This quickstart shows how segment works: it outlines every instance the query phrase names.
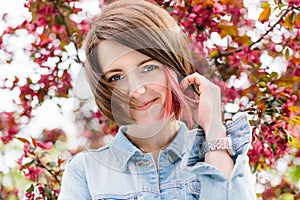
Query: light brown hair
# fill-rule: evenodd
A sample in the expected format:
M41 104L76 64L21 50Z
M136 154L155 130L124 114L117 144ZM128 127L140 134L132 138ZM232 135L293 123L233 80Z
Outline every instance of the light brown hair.
M97 59L97 45L104 40L111 40L122 44L154 59L166 66L177 73L179 80L196 71L192 65L190 52L189 41L185 35L180 29L175 20L162 8L149 2L138 0L122 0L110 4L102 10L102 13L94 19L90 25L90 30L85 39L85 49L89 64L85 65L87 78L89 82L96 100L96 103L102 113L110 119L116 121L120 124L125 124L129 123L121 109L118 108L118 104L113 104L112 99L112 90L101 76L103 73ZM173 105L177 105L172 109L177 119L182 113L182 109L187 110L187 106L182 98L183 94L179 92L179 98L177 91L175 96L174 91L181 90L178 88L171 88L173 98L172 99ZM112 114L112 103L117 113Z

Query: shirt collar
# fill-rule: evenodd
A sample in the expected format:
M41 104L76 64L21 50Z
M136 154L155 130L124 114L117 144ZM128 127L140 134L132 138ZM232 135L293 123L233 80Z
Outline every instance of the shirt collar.
M188 129L185 123L181 121L177 121L180 127L179 131L174 139L166 149L168 151L170 151L175 154L178 158L182 159L184 153L183 149L185 138L185 134L188 130Z
M112 141L109 145L117 159L119 160L120 166L119 166L122 171L126 170L128 162L132 157L143 154L143 152L130 142L126 136L125 137L125 132L126 126L121 126L118 131L116 135ZM179 131L176 136L170 144L165 150L166 151L170 152L174 155L172 160L174 161L178 159L178 158L182 159L183 155L183 147L184 143L185 135L184 133L188 131L188 129L185 123L180 121L177 121L180 127Z

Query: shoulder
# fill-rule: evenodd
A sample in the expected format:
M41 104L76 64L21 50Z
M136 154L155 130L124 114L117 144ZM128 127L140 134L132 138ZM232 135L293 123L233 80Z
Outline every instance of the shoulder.
M66 166L67 167L74 167L78 169L79 170L84 171L84 167L85 168L90 165L94 165L95 163L102 162L105 160L107 161L107 158L109 158L111 153L111 149L109 145L106 145L97 149L91 149L82 151L74 155L67 161Z

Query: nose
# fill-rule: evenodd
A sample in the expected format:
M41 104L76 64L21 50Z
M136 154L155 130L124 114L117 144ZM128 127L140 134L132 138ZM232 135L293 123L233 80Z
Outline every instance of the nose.
M138 98L146 92L146 90L145 86L140 86L140 87L134 90L130 93L130 96L134 98Z
M129 96L133 98L138 98L146 92L146 87L142 80L141 79L140 81L138 77L127 77L129 78L128 83L128 85L129 89L128 87Z

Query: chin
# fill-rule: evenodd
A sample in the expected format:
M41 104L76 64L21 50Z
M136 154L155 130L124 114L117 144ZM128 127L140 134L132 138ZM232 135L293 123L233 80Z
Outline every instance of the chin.
M131 112L131 115L133 119L134 123L140 126L149 126L163 120L164 119L160 117L162 111L161 107L160 109L154 109L142 111L135 111Z

